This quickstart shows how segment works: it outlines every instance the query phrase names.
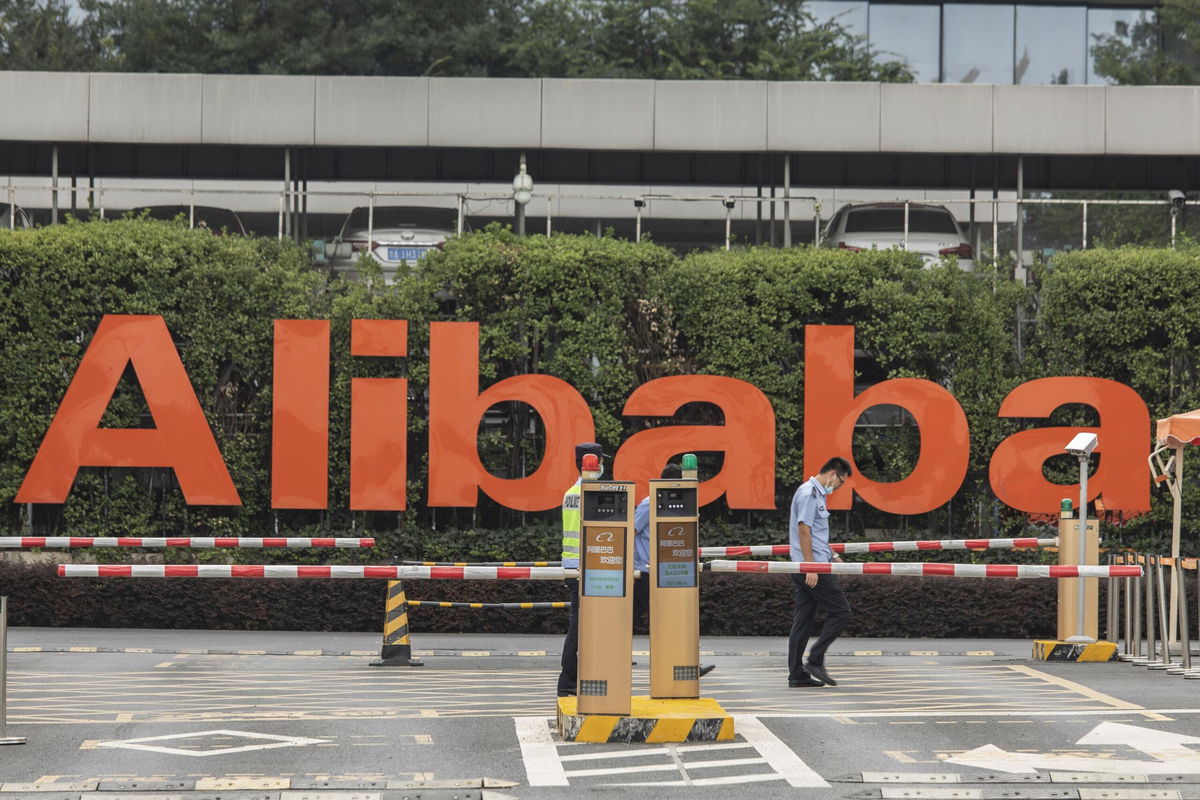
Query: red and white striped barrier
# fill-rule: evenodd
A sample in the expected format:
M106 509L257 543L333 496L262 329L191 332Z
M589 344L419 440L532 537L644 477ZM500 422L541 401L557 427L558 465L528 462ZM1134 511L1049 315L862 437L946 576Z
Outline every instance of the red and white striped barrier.
M705 562L708 569L718 572L861 575L883 575L1003 578L1079 578L1138 577L1142 575L1141 567L1133 565L1089 566L1059 565L963 564L939 563L875 563L730 561L716 561Z
M830 545L834 553L842 554L877 552L900 552L946 550L1003 549L1053 547L1058 545L1058 538L992 538L988 539L968 539L835 543ZM713 558L750 555L755 556L790 555L790 545L771 545L718 547L700 547L699 556Z
M511 561L469 562L428 561L406 560L399 562L403 565L432 566L456 566L460 567L475 566L506 567L556 567L561 566L561 561Z
M266 578L289 579L350 579L373 578L394 580L417 579L511 580L561 580L568 577L577 577L578 570L558 568L491 567L361 566L229 565L119 565L59 564L58 575L63 577L144 577L189 578Z
M375 546L374 538L252 537L0 537L0 548L82 548L107 547L138 547L155 548L172 547L217 548L370 548Z

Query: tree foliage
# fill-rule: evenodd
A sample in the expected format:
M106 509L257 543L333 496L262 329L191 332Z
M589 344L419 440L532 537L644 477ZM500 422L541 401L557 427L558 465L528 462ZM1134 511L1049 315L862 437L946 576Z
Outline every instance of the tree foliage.
M94 69L97 63L95 49L87 39L83 27L72 20L69 12L70 8L65 0L0 0L0 70L56 70L65 71Z
M532 3L526 10L528 31L505 47L516 75L596 78L807 80L911 80L911 74L901 63L873 61L865 48L865 37L851 35L838 20L817 21L801 0L699 0L683 3L666 0L553 0Z
M1026 367L1031 376L1084 375L1103 377L1131 386L1146 403L1152 420L1200 408L1200 363L1194 345L1200 338L1200 319L1195 312L1200 299L1200 252L1194 246L1176 250L1127 247L1116 249L1099 248L1057 255L1041 279L1041 324ZM1162 533L1170 529L1171 500L1165 488L1156 486L1152 499L1152 513L1113 532L1116 542L1138 547L1162 546ZM1193 531L1200 528L1200 488L1193 479L1184 485L1184 526ZM1095 414L1066 407L1051 418L1052 424L1096 424ZM1075 466L1072 459L1065 474Z
M665 0L412 0L400 4L386 0L254 0L80 0L79 13L70 15L64 0L0 0L0 68L237 74L284 74L788 80L911 80L911 73L900 63L872 58L861 36L852 36L838 20L817 21L800 0L700 0L684 3Z
M1094 36L1095 42L1092 49L1097 74L1121 85L1193 85L1200 82L1200 0L1163 0L1153 14L1145 14L1131 26L1123 23L1112 33Z

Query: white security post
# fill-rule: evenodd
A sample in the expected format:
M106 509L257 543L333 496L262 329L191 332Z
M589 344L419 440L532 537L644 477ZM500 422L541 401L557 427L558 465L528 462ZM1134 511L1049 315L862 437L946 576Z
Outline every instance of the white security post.
M1078 510L1078 535L1077 564L1081 567L1085 566L1087 546L1086 530L1087 524L1087 481L1090 456L1097 444L1097 435L1090 433L1080 433L1074 437L1065 450L1078 458L1080 473L1080 500ZM1092 643L1096 640L1087 634L1085 622L1086 596L1085 580L1079 577L1077 595L1077 619L1076 634L1067 638L1067 642Z

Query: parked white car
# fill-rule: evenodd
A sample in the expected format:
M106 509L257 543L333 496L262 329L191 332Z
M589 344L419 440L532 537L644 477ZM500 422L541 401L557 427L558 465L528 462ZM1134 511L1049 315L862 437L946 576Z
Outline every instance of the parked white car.
M824 231L822 242L824 246L856 251L871 249L886 249L896 247L920 254L927 265L936 264L944 257L955 257L960 269L973 270L975 265L973 248L952 213L942 205L908 203L907 232L905 222L905 203L887 203L855 204L843 206L833 216Z
M380 263L384 277L390 279L403 268L411 268L430 252L441 248L457 229L457 212L451 209L399 206L376 206L371 216L367 207L355 208L344 222L340 234L327 248L328 263L333 272L353 272L355 262L363 253L368 253Z

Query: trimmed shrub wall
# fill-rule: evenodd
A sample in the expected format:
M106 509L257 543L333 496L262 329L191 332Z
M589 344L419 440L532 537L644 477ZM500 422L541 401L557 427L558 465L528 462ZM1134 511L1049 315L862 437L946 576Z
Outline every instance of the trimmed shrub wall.
M537 373L563 378L588 399L598 439L611 452L631 435L657 425L721 424L713 405L691 401L669 419L624 416L624 404L634 388L657 377L713 373L749 381L766 392L776 416L776 509L731 511L720 500L701 511L706 545L784 542L788 498L803 478L804 326L855 325L859 379L864 385L903 376L927 379L952 390L970 422L971 450L966 477L949 504L926 514L904 517L857 504L832 518L835 540L943 538L1045 534L1022 515L996 503L988 481L989 456L1007 435L1037 426L1096 425L1096 413L1077 404L1058 408L1048 420L999 418L1000 403L1015 386L1040 376L1087 375L1121 381L1141 394L1153 419L1199 406L1200 250L1102 249L1064 254L1037 271L1029 289L983 265L968 274L949 264L924 269L916 256L903 252L752 248L678 256L652 243L569 235L519 237L497 227L454 239L392 285L365 261L363 282L347 282L311 268L302 247L267 239L213 236L180 223L120 219L0 232L0 531L11 534L156 536L375 535L375 552L271 551L143 554L141 560L289 563L393 563L399 560L537 560L557 557L558 511L514 512L481 495L477 508L426 507L429 324L440 320L480 323L480 390L513 375ZM162 314L244 504L229 508L187 506L170 469L82 468L66 503L29 507L12 501L103 314ZM338 583L336 592L318 582L240 583L165 581L64 582L0 555L0 591L11 595L23 624L98 624L371 630L381 615L382 586L372 581ZM326 318L331 324L329 509L309 511L270 509L273 320ZM1046 632L1053 627L1050 581L981 585L978 609L964 581L900 579L875 585L849 580L858 635L952 635ZM350 384L357 377L406 377L410 383L407 512L349 511ZM771 583L705 576L705 627L709 633L784 630L791 606L786 586L759 597ZM546 434L527 407L510 403L479 429L478 450L486 468L499 477L521 478L540 463ZM859 470L876 481L898 481L910 473L920 447L911 425L889 424L857 432L852 455ZM408 359L351 357L350 321L359 317L409 320ZM1106 546L1161 552L1169 535L1170 500L1156 488L1149 516L1102 528ZM134 371L126 370L101 425L120 428L153 426ZM413 588L415 598L492 601L516 591L555 593L553 587L439 583ZM1184 485L1184 555L1200 540L1200 485ZM479 629L477 613L416 609L417 624ZM1064 456L1047 461L1045 472L1072 496L1075 462ZM503 617L501 628L556 625L552 611ZM1004 552L991 555L941 554L936 559L1030 561L1046 555ZM131 560L129 551L59 555L64 559ZM719 457L701 452L701 478L722 469ZM1017 310L1022 310L1021 349L1016 348Z

